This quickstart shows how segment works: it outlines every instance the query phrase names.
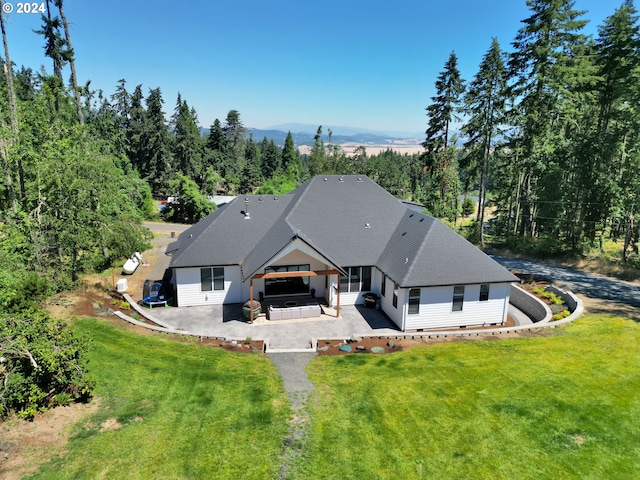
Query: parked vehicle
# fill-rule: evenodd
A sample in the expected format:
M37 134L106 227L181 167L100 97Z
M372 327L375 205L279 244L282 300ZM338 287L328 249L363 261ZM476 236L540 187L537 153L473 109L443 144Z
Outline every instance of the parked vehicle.
M126 274L133 274L141 263L142 259L141 253L135 252L125 263L123 266L123 272Z

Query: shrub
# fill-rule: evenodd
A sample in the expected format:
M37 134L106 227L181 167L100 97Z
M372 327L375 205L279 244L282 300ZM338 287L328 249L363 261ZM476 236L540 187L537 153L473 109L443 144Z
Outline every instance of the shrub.
M122 310L126 310L130 309L130 305L128 301L122 301L121 303L120 301L119 308Z
M472 215L476 210L476 203L471 198L467 197L466 197L463 203L462 208L462 214L465 216Z
M571 313L568 309L564 309L564 310L560 312L553 315L552 318L554 320L560 320L569 316Z
M67 403L72 400L89 400L95 383L87 373L87 362L86 353L89 347L88 341L76 335L68 325L53 319L45 312L33 310L15 315L0 317L0 417L15 411L22 418L32 418L37 413L43 411L52 406Z

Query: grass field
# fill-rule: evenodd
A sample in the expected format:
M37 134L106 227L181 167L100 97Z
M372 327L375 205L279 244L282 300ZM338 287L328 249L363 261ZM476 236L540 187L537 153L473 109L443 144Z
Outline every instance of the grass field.
M263 479L274 478L279 468L279 457L290 411L281 380L274 365L261 355L238 354L191 344L179 343L166 339L129 333L94 318L76 321L75 328L92 336L95 349L91 355L91 368L99 383L95 394L101 398L99 412L77 425L64 457L55 459L44 466L33 478L50 479L191 479L204 478Z
M572 324L539 337L437 344L382 356L367 354L314 358L307 370L316 388L309 402L310 419L301 454L287 462L287 479L640 479L640 325L625 319L587 316ZM76 321L76 328L95 338L91 364L98 381L99 411L76 426L65 455L44 465L32 478L49 479L121 478L134 479L277 479L290 410L275 366L261 355L241 355L152 336L142 336L119 330L98 319Z
M418 348L389 356L365 356L319 357L309 367L310 378L317 388L310 406L313 425L307 440L307 453L298 470L298 478L371 479L623 479L640 478L640 327L632 321L590 316L542 338L444 344Z

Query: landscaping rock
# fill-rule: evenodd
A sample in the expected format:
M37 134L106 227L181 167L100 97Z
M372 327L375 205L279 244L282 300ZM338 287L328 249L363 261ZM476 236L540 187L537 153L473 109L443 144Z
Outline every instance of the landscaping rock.
M394 348L395 345L393 341L392 340L388 340L387 345L390 348Z
M325 345L326 346L320 347L317 349L320 351L325 351L329 350L329 346Z
M356 345L356 349L360 351L366 351L366 346L362 345L358 345L357 347Z
M385 351L383 347L375 346L371 348L371 351L374 353L384 353L384 351Z
M361 341L362 339L363 338L354 335L350 338L350 342L356 343Z

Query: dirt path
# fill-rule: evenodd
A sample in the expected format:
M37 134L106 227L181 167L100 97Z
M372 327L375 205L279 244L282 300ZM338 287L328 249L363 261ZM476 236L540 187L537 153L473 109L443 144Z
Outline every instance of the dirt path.
M307 400L314 388L307 376L305 370L310 361L317 355L314 353L272 353L267 355L276 365L284 383L285 389L291 402L293 413L289 427L289 433L284 442L284 448L282 453L280 470L277 479L284 479L288 477L292 467L297 462L297 458L305 449L308 427L309 416L306 405Z

